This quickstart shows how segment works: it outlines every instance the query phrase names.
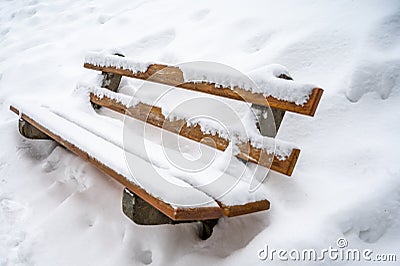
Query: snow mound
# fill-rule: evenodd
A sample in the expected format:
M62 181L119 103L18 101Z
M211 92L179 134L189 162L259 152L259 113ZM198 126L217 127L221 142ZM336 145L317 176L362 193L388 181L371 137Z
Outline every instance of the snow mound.
M346 95L349 100L356 103L364 94L368 93L375 92L379 95L381 99L387 99L391 93L398 93L400 85L400 59L392 60L385 61L381 60L377 61L361 61L358 66L356 66L351 78L350 85L346 92Z

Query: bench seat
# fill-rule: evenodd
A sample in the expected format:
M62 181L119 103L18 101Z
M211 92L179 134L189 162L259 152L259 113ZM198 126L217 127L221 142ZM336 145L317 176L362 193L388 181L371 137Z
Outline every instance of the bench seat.
M130 146L123 150L123 123L120 119L107 117L95 112L91 107L88 100L83 104L84 99L75 96L68 99L52 100L51 104L40 104L32 100L21 99L12 103L10 109L21 116L21 118L52 138L71 151L92 163L173 220L177 221L214 219L223 216L234 216L269 209L269 203L265 196L260 191L249 193L249 185L246 180L239 180L233 176L223 172L216 182L204 186L204 182L211 177L203 177L196 175L189 176L178 173L174 175L163 175L167 180L160 178L156 170L163 171L162 167L159 169L148 161L144 159L142 147ZM135 167L134 177L125 162L127 155ZM133 143L140 143L141 132L131 135ZM227 190L227 186L236 185L225 194L221 193ZM154 148L162 149L160 145L153 143ZM154 160L159 159L156 151ZM155 127L151 130L162 131ZM144 122L138 121L133 121L139 124ZM182 185L178 186L172 185L173 183ZM204 203L199 207L198 202ZM157 162L162 166L163 162ZM172 148L170 152L175 152Z

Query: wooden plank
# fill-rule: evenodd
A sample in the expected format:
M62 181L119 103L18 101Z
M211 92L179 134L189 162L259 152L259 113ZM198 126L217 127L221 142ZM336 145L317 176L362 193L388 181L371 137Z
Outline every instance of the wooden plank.
M194 220L203 220L220 218L223 215L220 207L208 207L186 208L174 208L170 205L146 192L144 189L133 183L112 169L103 164L93 157L92 157L86 152L80 149L73 144L55 134L42 125L38 123L25 114L21 114L21 118L26 121L51 138L75 154L88 161L126 187L147 202L166 215L173 220L177 221ZM10 110L17 114L20 114L19 110L11 105Z
M298 149L293 149L291 153L287 159L285 160L279 160L274 158L273 165L274 168L270 168L272 169L283 174L288 175L286 176L291 176L293 172L294 168L299 156L300 152L300 150Z
M313 116L314 116L315 113L318 106L323 93L323 89L319 88L314 88L307 102L302 106L297 105L294 103L279 100L270 96L266 98L268 99L267 100L270 105L270 107L274 108L293 112L306 115Z
M103 96L101 99L91 92L90 97L91 102L98 105L103 106L120 113L125 114L139 120L146 122L150 124L180 135L190 139L224 151L229 146L229 141L221 137L217 134L213 135L203 133L199 125L193 126L187 126L187 122L183 120L168 121L162 113L161 108L148 105L143 103L139 103L133 107L129 108L113 99ZM263 150L252 146L250 142L238 145L240 152L237 157L247 161L269 167L273 170L290 176L292 173L298 157L300 150L296 149L293 149L291 155L285 160L281 161L275 155L271 164L269 155Z
M242 205L226 206L221 203L217 201L220 205L223 210L224 215L228 217L232 217L247 214L264 210L268 210L270 207L270 202L267 200L262 200L260 201L252 202Z
M94 64L84 63L84 67L90 69L109 73L113 73L133 78L145 80L178 87L189 90L206 93L219 96L242 101L258 105L267 106L274 108L297 113L305 115L314 116L316 110L324 90L320 88L314 88L307 102L303 106L297 105L293 102L291 102L280 100L271 96L266 97L260 93L255 93L236 87L232 88L216 88L214 83L208 83L204 82L200 83L188 82L184 82L182 71L178 68L165 65L155 64L150 65L146 72L139 72L135 73L130 70L117 68L112 66L106 67L92 65Z

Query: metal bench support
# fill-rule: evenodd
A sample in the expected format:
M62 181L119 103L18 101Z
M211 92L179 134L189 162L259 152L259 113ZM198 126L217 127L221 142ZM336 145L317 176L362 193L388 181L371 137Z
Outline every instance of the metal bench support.
M204 240L209 238L211 236L214 227L217 223L219 219L214 219L199 221L175 221L171 219L142 199L129 190L130 189L125 188L123 192L122 205L122 209L125 215L137 224L142 225L150 225L173 224L198 222L202 225L199 229L199 237Z
M27 138L32 139L51 139L50 137L39 130L28 122L21 118L20 120L19 118L19 131L21 135Z

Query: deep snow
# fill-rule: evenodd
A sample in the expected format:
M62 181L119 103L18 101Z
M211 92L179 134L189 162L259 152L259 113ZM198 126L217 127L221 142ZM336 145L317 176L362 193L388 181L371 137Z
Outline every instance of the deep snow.
M312 248L321 249L333 246L339 237L345 237L351 248L370 249L377 253L395 253L399 261L400 217L400 107L400 1L261 1L241 3L237 1L105 1L42 1L0 1L0 265L181 265L254 265L271 263L257 259L257 251L267 244L271 248ZM298 144L302 152L291 179L273 172L261 189L272 203L270 211L219 221L210 240L202 241L195 236L196 225L188 224L173 226L136 226L122 214L120 204L122 187L89 164L49 141L29 141L18 135L17 117L7 109L10 98L23 95L47 98L72 94L78 81L95 78L96 73L82 67L87 51L119 48L129 56L145 62L165 62L172 64L200 60L219 62L249 73L270 64L279 64L287 67L295 80L304 83L312 82L326 90L314 118L291 114L286 115L279 133L280 138ZM331 265L333 261L327 260L319 264ZM384 265L372 262L368 265Z

